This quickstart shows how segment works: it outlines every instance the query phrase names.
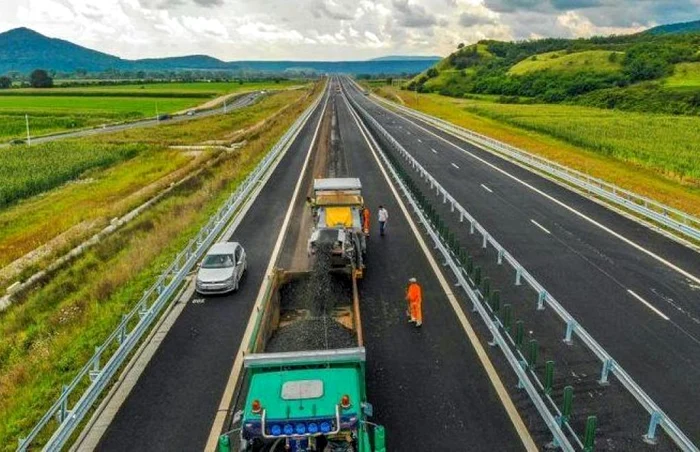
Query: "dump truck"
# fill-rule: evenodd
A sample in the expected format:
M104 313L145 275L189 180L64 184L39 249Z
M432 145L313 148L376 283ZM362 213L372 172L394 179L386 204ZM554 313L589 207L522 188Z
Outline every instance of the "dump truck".
M358 178L327 178L314 180L314 227L308 245L309 253L313 255L320 246L330 246L331 260L331 271L343 271L347 273L354 272L356 278L362 278L365 268L365 256L367 249L367 238L362 228L362 221L361 214L364 202L361 192L362 185Z
M279 268L272 273L253 337L244 361L246 376L242 392L243 400L234 423L240 425L238 450L248 452L316 451L331 452L386 452L384 428L369 421L373 409L367 398L365 384L365 351L362 332L358 286L363 245L356 236L358 208L362 205L359 180L339 180L320 182L316 180L315 185L316 208L314 232L346 231L340 251L336 240L325 242L319 235L313 245L315 250L309 271L292 272Z

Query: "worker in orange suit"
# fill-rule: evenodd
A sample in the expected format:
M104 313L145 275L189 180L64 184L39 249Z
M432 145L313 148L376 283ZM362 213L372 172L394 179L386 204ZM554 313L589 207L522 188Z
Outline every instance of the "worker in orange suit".
M370 210L365 205L362 211L362 217L363 231L365 235L365 236L369 236L370 224Z
M408 284L406 297L409 307L408 313L409 315L409 322L414 323L416 327L420 327L422 324L422 289L415 278L410 278Z

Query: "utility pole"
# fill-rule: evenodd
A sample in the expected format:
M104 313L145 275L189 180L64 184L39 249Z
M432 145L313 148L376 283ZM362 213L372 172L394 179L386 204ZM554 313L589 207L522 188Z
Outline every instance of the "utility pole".
M25 114L26 127L27 137L27 144L29 148L31 145L31 139L29 125L28 114Z

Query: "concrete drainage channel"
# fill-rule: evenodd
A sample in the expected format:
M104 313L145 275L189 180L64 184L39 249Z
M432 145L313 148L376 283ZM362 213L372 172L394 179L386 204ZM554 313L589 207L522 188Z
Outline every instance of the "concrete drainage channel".
M118 326L95 352L92 357L68 385L63 386L61 394L27 436L19 440L18 451L25 451L36 446L34 442L40 434L51 428L52 434L47 443L43 446L45 450L61 450L106 388L108 388L113 378L135 349L165 306L169 305L182 286L187 275L210 246L222 233L230 222L235 222L242 212L241 208L274 168L296 137L323 97L325 90L301 115L209 221L178 255L131 311L125 315Z
M500 291L496 291L473 258L461 244L432 204L430 196L423 194L419 185L409 176L393 153L400 155L432 191L440 204L446 204L449 208L448 214L458 215L460 223L468 219L470 236L477 230L482 237L481 248L494 250L499 268L505 260L515 270L515 285L521 285L523 279L537 295L537 309L542 310L547 304L564 324L564 343L570 343L576 336L578 344L594 355L599 365L599 384L607 386L611 374L617 377L617 385L632 396L649 415L647 429L638 433L648 443L658 442L657 426L661 426L674 444L687 452L699 450L683 432L613 359L519 263L488 234L440 185L418 162L413 159L366 111L351 99L354 108L369 126L374 129L392 151L382 151L383 158L435 244L436 248L473 304L473 309L483 319L492 338L490 344L499 346L519 381L518 387L525 390L551 432L553 439L549 446L574 451L572 444L583 450L594 450L597 416L589 416L577 425L584 430L581 436L575 432L572 414L574 388L568 385L562 389L554 386L554 360L545 362L543 378L537 374L540 348L537 339L526 338L523 321L514 321L514 305L501 302ZM561 392L561 404L556 403L553 397L556 392Z

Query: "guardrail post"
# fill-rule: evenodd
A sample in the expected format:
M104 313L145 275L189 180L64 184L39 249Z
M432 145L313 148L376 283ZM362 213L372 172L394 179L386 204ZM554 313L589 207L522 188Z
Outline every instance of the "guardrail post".
M545 372L544 391L546 395L551 395L553 386L554 374L554 360L547 360L545 367Z
M497 264L500 265L502 265L504 253L504 251L502 248L498 250Z
M524 321L522 320L517 320L516 323L515 341L514 341L516 346L518 347L522 346L524 337Z
M595 445L595 433L597 425L597 416L588 416L586 423L584 438L584 452L593 452Z
M571 416L573 399L573 386L566 386L564 389L564 398L562 408L562 416L561 414L562 422L565 424L569 422Z
M489 237L487 233L484 233L483 236L482 244L482 248L487 248L488 240Z
M470 220L470 234L474 234L475 229L474 222L473 220Z
M62 423L66 418L68 411L68 397L67 399L68 386L64 385L63 384L61 393L61 397L64 397L59 410L57 414L58 424Z
M498 290L494 290L491 294L491 307L495 318L500 312L500 291Z
M460 223L463 223L464 219L464 215L463 212L460 211Z
M604 386L609 385L608 376L614 365L612 359L606 359L603 363L601 371L601 377L598 381L599 384Z
M502 319L503 327L506 332L510 333L512 325L512 304L504 304L503 306Z
M92 369L89 373L89 377L92 382L96 379L100 372L100 348L99 346L95 346L95 355L96 355L94 359Z
M544 310L544 303L548 295L546 291L542 290L539 294L538 297L537 310Z
M532 369L532 368L536 367L538 355L538 343L536 339L532 339L529 341L528 354L528 367Z
M657 444L658 440L656 436L656 429L662 419L662 415L659 411L654 411L651 415L647 433L643 436L643 440L649 444Z
M121 344L125 341L126 335L126 324L124 324L120 329L118 336L118 343ZM122 323L126 321L127 317L125 313L123 316L122 314Z
M489 277L484 277L481 286L481 292L484 299L486 301L488 300L490 293L490 289L491 281Z
M521 285L522 269L523 268L519 267L516 270L515 286L519 286Z
M572 337L576 324L576 323L573 319L569 319L567 322L565 337L563 340L564 343L568 345L572 345L573 341L572 342Z

